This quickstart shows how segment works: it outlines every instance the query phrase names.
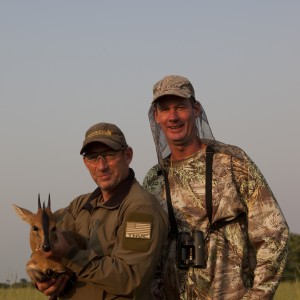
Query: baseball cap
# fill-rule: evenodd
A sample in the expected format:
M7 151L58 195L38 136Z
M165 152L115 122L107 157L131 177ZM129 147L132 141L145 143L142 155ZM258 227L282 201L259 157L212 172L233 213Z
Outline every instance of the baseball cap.
M125 137L123 133L116 125L108 123L98 123L89 128L86 132L82 147L79 154L83 154L85 149L88 144L95 142L100 142L106 145L114 150L118 150L122 148L123 147L127 148L128 146Z
M187 78L177 75L168 75L163 78L156 83L153 87L153 101L151 102L154 102L159 98L166 95L173 95L185 98L191 98L191 97L195 98L195 94L194 89L191 83Z

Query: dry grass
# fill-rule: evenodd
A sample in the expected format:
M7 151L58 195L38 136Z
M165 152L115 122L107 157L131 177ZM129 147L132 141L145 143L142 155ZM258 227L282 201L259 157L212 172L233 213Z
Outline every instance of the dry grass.
M43 300L48 299L43 294L31 287L26 287L24 288L8 288L4 289L0 288L0 300ZM279 286L275 295L274 300L300 299L300 282L282 282Z
M31 287L26 287L22 288L0 288L0 300L44 300L48 298L33 288Z
M293 300L300 299L300 282L281 282L277 290L275 295L274 300L289 300L289 299Z

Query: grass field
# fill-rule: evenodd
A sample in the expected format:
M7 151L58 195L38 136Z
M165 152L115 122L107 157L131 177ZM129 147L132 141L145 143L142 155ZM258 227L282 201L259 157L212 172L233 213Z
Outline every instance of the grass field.
M0 300L44 300L48 298L33 288L31 287L25 287L23 288L6 288L4 289L0 288Z
M48 298L42 295L42 294L31 287L27 287L25 288L14 288L0 289L0 300L44 300ZM289 282L282 282L279 286L274 298L274 300L293 300L300 299L300 282L291 283Z
M282 282L279 286L277 290L275 295L274 300L293 300L300 299L300 282Z

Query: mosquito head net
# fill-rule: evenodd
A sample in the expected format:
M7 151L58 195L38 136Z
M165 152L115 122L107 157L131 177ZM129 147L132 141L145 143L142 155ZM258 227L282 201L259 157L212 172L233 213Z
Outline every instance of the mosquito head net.
M191 98L197 101L195 95L194 89L191 83L187 78L177 75L168 75L163 78L156 83L153 87L153 98L148 114L151 129L156 149L159 164L163 167L164 165L163 161L166 157L170 155L170 149L168 145L167 140L163 132L158 124L156 123L154 114L155 110L155 102L160 98L167 95L173 95L185 98ZM213 134L209 125L207 117L203 107L200 102L201 109L201 113L197 119L195 120L199 137L202 139L214 140Z

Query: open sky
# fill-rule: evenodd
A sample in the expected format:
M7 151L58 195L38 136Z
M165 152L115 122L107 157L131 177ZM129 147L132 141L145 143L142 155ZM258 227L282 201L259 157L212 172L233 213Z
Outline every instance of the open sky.
M300 211L298 186L299 182L300 126L300 2L295 0L237 1L137 1L85 1L1 0L0 5L0 146L0 237L1 241L0 282L13 281L28 277L25 272L25 264L30 254L29 243L29 227L15 213L12 207L13 203L36 212L38 192L45 201L51 192L53 210L65 206L76 196L93 190L95 186L83 164L79 153L85 132L91 125L100 122L114 123L122 129L134 151L133 167L140 183L149 168L156 163L155 151L147 116L152 96L152 85L164 76L170 74L178 74L188 77L194 85L196 96L203 104L216 140L242 147L262 171L280 205L292 232L300 233L299 215Z

